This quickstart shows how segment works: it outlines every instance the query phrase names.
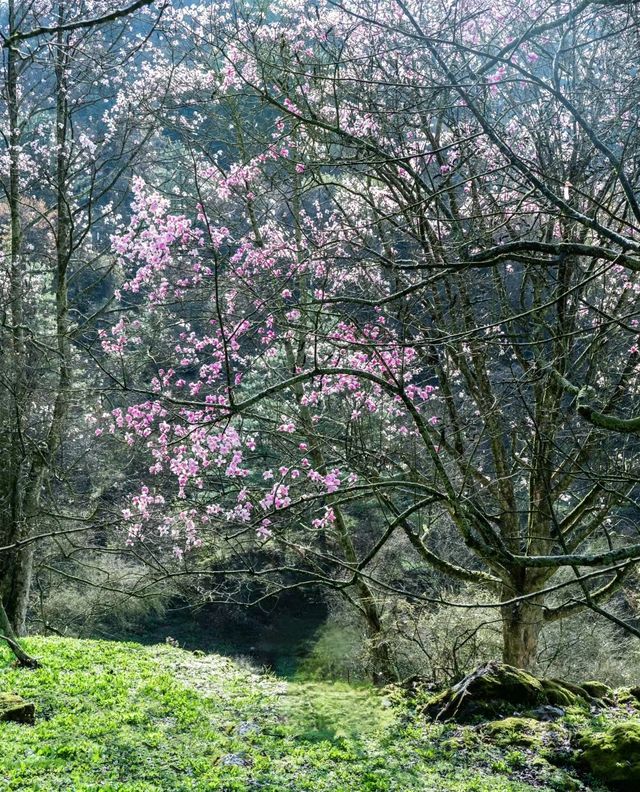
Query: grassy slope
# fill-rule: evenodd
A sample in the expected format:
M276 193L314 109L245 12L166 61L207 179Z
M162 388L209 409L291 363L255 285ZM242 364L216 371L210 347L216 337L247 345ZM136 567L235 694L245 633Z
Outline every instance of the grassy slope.
M37 703L38 718L34 728L0 722L0 790L47 792L51 790L140 792L193 790L348 791L520 792L566 788L557 772L547 767L532 774L522 768L531 759L511 746L501 749L469 740L460 729L412 722L373 691L323 683L286 683L216 655L198 657L177 648L54 638L28 640L28 649L43 661L38 671L14 670L8 652L0 649L0 690L18 693Z

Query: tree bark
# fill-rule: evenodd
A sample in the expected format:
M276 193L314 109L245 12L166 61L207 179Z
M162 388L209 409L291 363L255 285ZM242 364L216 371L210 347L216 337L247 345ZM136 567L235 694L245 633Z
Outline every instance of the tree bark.
M359 592L360 603L364 604L364 616L366 624L369 644L368 650L372 680L375 685L383 685L398 681L398 674L393 655L393 651L383 628L378 607L372 597L371 591L365 585L363 590Z
M0 586L5 605L5 611L15 634L22 637L26 632L26 624L31 587L33 568L33 545L28 545L9 554L10 565Z
M21 666L32 668L36 668L40 665L37 660L26 653L20 644L7 615L1 597L0 599L0 639L5 641L15 655L18 662Z
M534 598L511 605L502 608L503 649L503 661L510 665L527 670L531 670L536 660L540 634L543 624L543 615L540 602Z
M25 268L22 256L22 231L19 154L20 144L19 93L18 89L19 63L17 52L9 46L6 55L6 81L5 85L9 128L9 180L8 199L10 220L9 281L10 302L9 310L11 341L8 362L10 366L7 407L8 437L7 471L4 478L2 520L0 528L0 544L7 546L21 540L24 527L25 446L24 441L28 410L27 361L24 321ZM0 560L0 597L4 599L3 613L15 632L21 632L23 628L22 614L25 607L25 595L20 590L19 580L30 580L30 558L24 556L20 548L6 552ZM17 16L14 0L10 0L8 7L9 35L15 33Z
M33 398L28 379L29 360L24 325L25 265L22 255L22 199L20 191L20 168L18 158L20 131L17 54L10 46L7 52L6 86L10 133L9 203L11 228L11 305L12 339L10 415L11 434L6 499L10 506L3 509L0 531L0 546L17 545L0 557L0 594L4 602L4 612L16 636L25 634L34 558L34 545L23 541L29 537L38 518L42 487L60 445L68 412L71 386L71 347L69 335L69 315L67 271L71 253L71 221L68 190L68 154L66 149L69 124L67 100L67 70L69 55L65 32L57 32L54 62L56 85L56 258L54 271L57 381L54 387L52 416L37 447L25 442ZM13 0L9 5L10 33L14 31L16 13ZM65 2L58 4L58 24L63 25L66 12Z

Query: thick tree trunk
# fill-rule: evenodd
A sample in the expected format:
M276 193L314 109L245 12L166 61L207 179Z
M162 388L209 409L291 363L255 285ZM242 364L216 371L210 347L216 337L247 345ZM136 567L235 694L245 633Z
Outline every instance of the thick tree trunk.
M384 685L398 680L398 675L396 665L394 661L393 652L383 627L379 610L368 587L364 586L363 590L359 590L359 602L362 606L367 629L368 649L372 680L377 685Z
M14 631L4 607L2 599L0 597L0 639L5 641L16 657L19 664L26 667L35 668L39 666L39 662L27 654L20 644Z
M370 637L371 645L370 656L372 671L372 680L374 685L381 686L399 681L398 680L398 675L394 661L392 651L386 638L381 633Z
M505 663L527 670L532 668L536 660L540 634L543 624L543 617L540 603L533 598L513 605L507 606L502 609L503 647L503 659Z
M3 600L5 612L15 634L22 637L26 632L26 624L31 587L33 567L33 545L28 545L8 554L5 567L6 571L0 584L0 594Z
M0 546L6 548L0 555L0 598L3 602L5 612L16 635L24 635L26 631L26 624L31 588L35 545L29 541L37 522L40 505L40 496L47 467L41 459L33 463L29 476L16 477L12 483L13 493L11 510L4 514L0 534Z

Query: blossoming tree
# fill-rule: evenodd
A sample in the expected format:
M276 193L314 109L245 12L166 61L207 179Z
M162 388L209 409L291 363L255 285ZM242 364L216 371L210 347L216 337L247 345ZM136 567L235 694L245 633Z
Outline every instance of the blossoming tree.
M636 82L630 43L637 36L632 3L586 2L558 5L512 2L498 12L469 1L452 4L287 2L270 5L268 14L234 4L182 10L164 20L184 51L180 70L161 62L121 98L122 106L162 89L172 111L157 108L156 117L180 144L178 178L137 178L131 219L112 240L126 274L119 295L123 318L101 331L102 344L130 403L113 411L104 428L149 455L148 476L122 513L130 543L173 548L176 568L166 574L257 578L289 585L325 584L338 589L364 613L383 675L393 676L393 659L383 636L380 591L420 597L379 559L397 545L449 576L487 587L502 617L505 661L530 667L545 623L603 603L633 575L640 548L633 536L636 449L632 435L613 446L598 417L633 409L637 391L638 251ZM460 541L455 555L439 553L438 534L454 530ZM605 409L575 409L576 393L591 397L594 388ZM366 502L369 526L354 526L354 503ZM127 362L144 349L148 360L135 369Z

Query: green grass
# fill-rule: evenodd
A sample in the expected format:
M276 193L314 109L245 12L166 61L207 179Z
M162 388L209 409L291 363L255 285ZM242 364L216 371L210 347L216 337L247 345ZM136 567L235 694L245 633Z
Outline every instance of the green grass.
M373 689L337 683L300 683L283 681L218 655L199 656L167 646L144 647L136 644L54 638L32 638L26 642L29 650L42 661L42 667L34 671L13 668L8 651L0 649L0 691L15 692L36 703L37 719L35 727L0 722L0 791L147 792L192 790L230 792L241 790L343 792L518 792L569 789L559 771L540 763L534 772L526 767L531 757L511 748L485 744L471 728L431 725L412 717Z

